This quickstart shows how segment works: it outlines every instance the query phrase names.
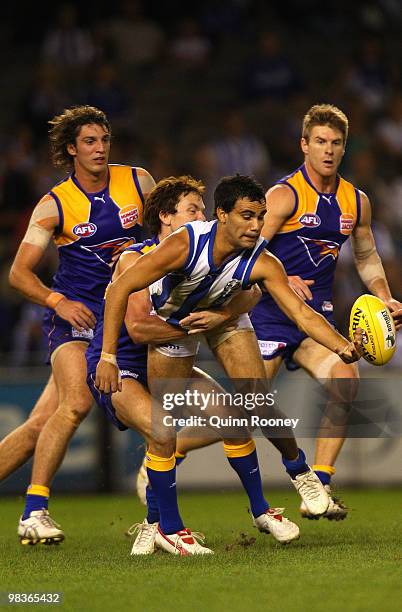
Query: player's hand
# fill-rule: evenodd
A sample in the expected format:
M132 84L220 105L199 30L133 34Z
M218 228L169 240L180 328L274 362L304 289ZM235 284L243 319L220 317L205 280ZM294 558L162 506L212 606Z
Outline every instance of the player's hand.
M96 324L96 318L90 309L84 304L78 301L75 301L64 298L56 305L55 311L59 317L63 318L79 331L89 330L94 328Z
M349 342L343 350L338 353L339 357L346 363L352 363L359 360L363 354L363 331L361 328L357 328L353 335L353 341Z
M301 297L304 301L307 300L311 301L314 298L309 288L310 286L314 284L315 280L305 280L298 276L288 276L289 284L299 297Z
M383 300L389 309L393 318L396 330L399 330L402 326L402 303L392 298L389 300Z
M122 386L121 377L119 367L101 358L97 365L96 374L95 385L97 389L101 392L106 393L113 393L117 391L122 391Z
M235 329L237 319L231 319L231 313L224 308L221 309L200 311L192 313L187 317L181 320L180 325L185 329L186 329L189 335L197 333L202 333L221 326L225 326L225 331L230 331Z

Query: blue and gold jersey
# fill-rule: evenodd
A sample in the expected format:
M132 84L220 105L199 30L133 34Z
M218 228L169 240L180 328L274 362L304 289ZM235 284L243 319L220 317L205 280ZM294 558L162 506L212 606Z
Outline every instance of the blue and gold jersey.
M147 360L147 345L134 343L129 335L125 324L123 323L118 341L117 354L117 359L120 370L134 370L140 366L146 366ZM104 320L104 301L103 299L102 312L98 318L93 338L87 350L86 354L88 369L88 373L95 372L97 364L100 358L102 348ZM157 237L153 237L142 242L128 247L125 251L132 251L144 254L153 249L159 242Z
M312 279L315 283L310 287L314 300L308 304L317 311L323 313L332 311L332 289L336 265L341 247L351 234L360 217L360 195L358 189L338 175L334 193L321 193L316 190L309 178L304 164L292 174L280 180L277 184L284 184L290 187L296 199L293 212L269 243L267 249L279 258L289 276L297 275L305 279ZM256 309L272 308L275 316L285 317L269 295L264 295Z
M82 301L92 309L98 310L111 275L111 266L122 250L127 246L142 240L143 195L141 191L136 169L129 166L109 165L109 177L107 186L99 193L86 193L72 174L55 186L48 194L57 202L60 221L55 233L54 240L59 252L59 267L55 276L52 288L69 298Z

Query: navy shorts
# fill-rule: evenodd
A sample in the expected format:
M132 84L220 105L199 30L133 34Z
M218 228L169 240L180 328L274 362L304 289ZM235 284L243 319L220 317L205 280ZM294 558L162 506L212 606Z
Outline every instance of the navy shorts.
M262 316L256 317L251 316L252 323L257 337L263 359L266 360L271 360L278 356L282 356L285 362L287 369L291 371L298 369L299 367L293 360L293 355L304 339L308 337L304 332L300 331L294 323L290 322L279 321L276 323L272 321L264 321ZM332 313L327 314L323 313L328 322L336 329L336 325L332 317Z
M104 412L110 422L121 431L127 430L129 428L121 422L116 415L116 413L112 403L112 394L101 393L95 386L95 380L96 376L95 372L89 372L87 378L87 384L97 404ZM140 367L135 370L131 367L130 369L124 368L120 370L121 378L131 378L137 381L147 388L147 370L145 365L144 367Z
M73 342L82 341L88 343L92 340L94 333L93 329L80 331L76 329L67 321L58 316L53 309L46 309L45 312L42 329L45 336L48 348L48 353L46 363L49 366L52 354L59 346L60 346L68 342Z

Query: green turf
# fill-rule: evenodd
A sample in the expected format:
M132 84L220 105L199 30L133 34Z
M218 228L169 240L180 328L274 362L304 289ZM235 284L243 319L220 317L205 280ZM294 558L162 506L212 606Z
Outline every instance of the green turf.
M143 558L130 558L130 540L123 534L131 523L143 520L143 507L134 499L122 496L60 497L51 501L52 515L63 525L68 539L60 546L21 547L16 536L16 518L21 510L22 500L6 499L1 502L0 572L0 591L38 592L61 591L65 594L62 609L74 611L110 610L156 612L271 611L275 612L400 610L402 598L402 492L393 490L348 491L343 495L351 509L350 516L341 523L299 520L297 513L297 495L289 490L271 493L271 505L287 505L287 516L298 521L302 529L300 541L284 547L252 528L243 493L226 492L181 494L182 517L192 529L205 531L208 545L217 553L211 558L178 558L162 553ZM256 540L250 546L241 546L242 533ZM24 605L24 609L54 609L54 606Z

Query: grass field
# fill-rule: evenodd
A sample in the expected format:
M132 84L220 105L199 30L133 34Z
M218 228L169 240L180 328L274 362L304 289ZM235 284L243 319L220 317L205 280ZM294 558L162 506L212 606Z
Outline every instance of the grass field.
M402 598L402 492L395 490L347 490L343 496L351 509L350 516L340 523L298 520L296 493L286 490L270 494L271 505L287 505L287 515L301 525L301 540L285 547L278 544L271 537L256 532L247 513L244 494L235 492L189 493L181 495L182 514L189 527L206 532L207 543L217 553L212 557L180 558L161 553L143 558L129 557L131 542L124 532L133 523L143 519L143 508L136 500L126 496L60 497L51 501L52 514L62 525L68 538L61 546L20 547L16 534L16 519L21 511L22 501L11 498L1 501L0 574L0 591L35 592L63 591L63 609L74 611L110 610L123 611L166 612L264 611L343 611L400 610ZM18 608L49 609L55 606L26 605Z

